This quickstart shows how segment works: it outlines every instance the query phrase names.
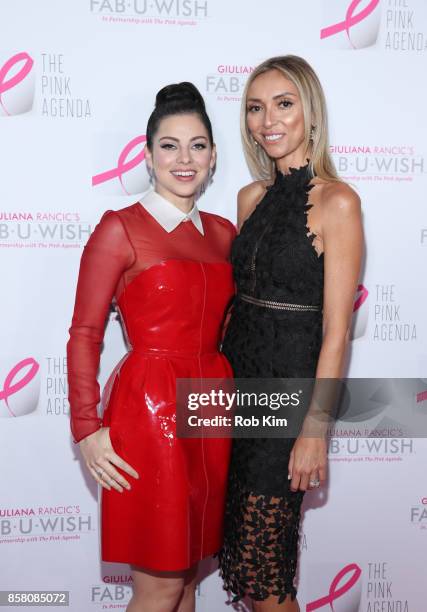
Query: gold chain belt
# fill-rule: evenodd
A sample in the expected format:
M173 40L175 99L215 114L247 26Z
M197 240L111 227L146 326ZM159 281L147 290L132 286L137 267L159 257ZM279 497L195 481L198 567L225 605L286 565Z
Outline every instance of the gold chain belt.
M268 308L281 310L302 311L319 311L321 306L311 305L304 305L292 303L288 303L269 300L259 299L245 294L239 293L238 297L244 301L260 306Z

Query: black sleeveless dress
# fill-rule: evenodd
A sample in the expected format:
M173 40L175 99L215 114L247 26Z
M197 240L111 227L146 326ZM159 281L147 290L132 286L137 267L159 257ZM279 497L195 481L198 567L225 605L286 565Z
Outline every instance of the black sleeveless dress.
M313 245L314 236L307 226L308 198L311 176L308 164L297 169L291 168L289 174L277 173L275 181L243 226L232 247L232 260L237 291L222 349L231 364L236 378L314 378L322 340L323 268L323 254L318 255ZM255 600L263 600L273 594L282 602L289 593L292 600L297 596L294 581L297 564L300 512L304 491L290 491L288 476L289 455L296 439L256 439L234 438L227 497L224 546L218 554L220 570L225 589L235 594L234 602L247 595Z

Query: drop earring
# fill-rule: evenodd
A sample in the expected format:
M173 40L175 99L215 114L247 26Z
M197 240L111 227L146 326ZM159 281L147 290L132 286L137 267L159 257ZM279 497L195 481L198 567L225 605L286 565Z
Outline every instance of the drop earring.
M206 181L203 183L202 184L200 188L200 196L204 195L205 192L208 186L211 184L212 180L213 173L212 168L210 168L208 174Z
M313 141L316 128L317 127L312 125L311 127L310 134L310 141Z
M148 166L147 169L149 176L149 180L151 185L154 185L154 181L155 177L153 168Z

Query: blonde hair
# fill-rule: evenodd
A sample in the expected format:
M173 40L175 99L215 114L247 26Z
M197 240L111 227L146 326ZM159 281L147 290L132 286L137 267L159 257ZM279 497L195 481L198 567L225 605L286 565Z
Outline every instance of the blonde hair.
M327 111L325 98L322 86L314 70L303 58L293 55L272 57L255 68L248 78L243 94L241 109L241 134L245 156L250 170L254 178L264 180L274 180L276 171L274 162L266 153L261 145L256 145L247 125L247 97L250 86L259 75L276 69L296 86L302 103L305 128L305 141L306 152L312 144L309 166L312 175L328 181L341 181L338 175L333 161L329 151Z

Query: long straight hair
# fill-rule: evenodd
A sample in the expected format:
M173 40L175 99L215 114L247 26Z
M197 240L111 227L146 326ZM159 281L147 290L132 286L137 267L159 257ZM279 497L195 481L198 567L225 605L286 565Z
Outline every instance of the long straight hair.
M250 86L258 76L272 70L277 70L293 83L297 89L302 102L305 130L305 149L307 153L311 144L311 150L309 166L312 175L328 181L341 181L329 151L328 126L326 102L322 86L314 70L303 58L293 55L285 55L268 59L255 68L248 79L243 93L240 118L241 134L245 156L250 170L254 178L264 180L274 180L276 169L274 161L267 154L261 146L256 144L248 128L247 119L247 97Z

